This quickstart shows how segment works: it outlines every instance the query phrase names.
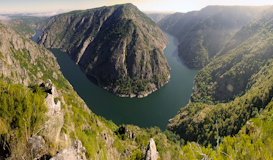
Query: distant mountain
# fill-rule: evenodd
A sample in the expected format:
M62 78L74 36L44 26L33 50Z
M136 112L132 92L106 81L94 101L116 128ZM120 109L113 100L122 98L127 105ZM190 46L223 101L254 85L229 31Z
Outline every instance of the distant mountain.
M29 26L21 20L8 20L10 21L5 21L4 23L6 22L8 26L12 28L14 31L23 36L27 38L33 37L35 35L35 31Z
M136 96L141 97L146 96L157 89L161 87L169 81L170 76L169 72L170 68L164 55L163 50L168 43L166 35L160 29L157 24L140 11L132 4L125 4L80 11L74 11L52 17L48 20L49 23L37 42L48 48L58 48L69 53L71 57L87 75L95 77L101 86L111 91L120 96Z
M179 55L183 60L186 65L190 68L195 68L200 69L207 65L212 58L218 53L235 33L245 25L252 20L253 20L263 13L264 9L268 8L268 6L264 7L223 6L209 6L199 11L195 11L186 13L176 13L165 18L158 23L161 28L165 31L175 36L179 39L179 48L178 46Z
M186 140L191 141L197 141L200 143L208 144L209 143L216 144L216 119L218 122L219 136L235 135L246 122L252 117L258 116L263 113L263 110L271 107L272 103L273 93L272 84L273 86L273 34L272 30L273 18L273 9L272 7L267 10L257 19L252 21L239 30L226 44L222 51L217 54L206 67L199 71L195 79L194 87L195 91L191 97L191 102L186 107L182 108L174 118L170 120L167 128L172 131L177 133Z
M167 16L171 14L169 13L145 13L146 15L157 23Z
M35 29L43 31L47 26L47 25L51 24L49 20L49 17L39 17L23 15L10 15L9 18L13 20L22 20L22 21L33 29Z
M184 13L176 12L176 13L169 15L164 18L160 21L159 20L158 24L160 27L160 28L169 33L173 35L174 35L175 30L172 29L172 26L177 23L182 16L186 14Z

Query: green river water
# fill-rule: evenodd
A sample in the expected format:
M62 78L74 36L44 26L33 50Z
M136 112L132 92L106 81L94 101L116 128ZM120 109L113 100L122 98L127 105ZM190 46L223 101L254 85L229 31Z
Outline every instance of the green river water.
M72 85L74 89L81 97L95 114L102 116L108 120L111 120L118 125L125 124L131 124L143 127L157 126L164 130L165 130L169 119L174 117L180 108L184 107L189 101L190 96L192 93L192 89L194 78L198 71L196 70L191 70L184 66L178 55L178 40L173 36L166 33L169 43L165 49L164 54L171 68L170 72L171 76L170 82L157 91L142 99L134 98L121 98L113 94L91 82L75 63L71 60L68 54L56 49L50 49L57 58L57 60L61 68L62 73ZM36 35L31 39L36 42L41 32L36 30Z

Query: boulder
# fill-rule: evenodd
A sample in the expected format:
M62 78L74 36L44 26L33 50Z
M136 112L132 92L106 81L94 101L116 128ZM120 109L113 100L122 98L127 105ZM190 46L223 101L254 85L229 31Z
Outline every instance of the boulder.
M85 154L86 150L85 149L82 145L81 141L77 140L72 144L73 145L69 147L64 149L60 152L55 155L55 156L50 159L51 160L86 160Z
M151 138L148 145L145 157L145 160L157 160L158 156L158 152L157 152L155 143L153 139L154 138Z
M247 121L246 125L245 134L249 134L249 135L253 133L254 133L254 122L252 120L248 120L250 121Z
M46 155L46 147L45 140L40 136L34 136L30 138L27 142L27 151L28 155L32 155L32 159L37 159L41 158L45 153Z

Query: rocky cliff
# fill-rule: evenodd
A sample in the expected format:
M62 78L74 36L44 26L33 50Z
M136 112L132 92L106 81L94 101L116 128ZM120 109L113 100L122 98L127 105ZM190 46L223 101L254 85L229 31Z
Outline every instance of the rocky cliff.
M55 16L50 19L52 23L48 26L40 37L38 42L48 48L59 48L63 51L68 52L72 58L88 76L92 76L96 78L101 86L120 96L143 97L161 87L169 81L170 76L169 72L170 68L162 51L167 44L167 37L160 29L155 22L148 18L145 14L140 11L132 4L125 4L80 11L75 11Z
M6 25L0 24L0 74L3 77L8 77L10 82L19 83L23 84L28 85L33 82L38 78L43 78L49 75L48 78L52 79L56 82L61 73L59 70L59 66L54 55L43 47L28 39L23 37L23 36L18 34L13 30Z
M21 20L12 20L4 22L5 23L10 27L17 33L27 38L30 38L34 36L35 35L35 31L29 26Z

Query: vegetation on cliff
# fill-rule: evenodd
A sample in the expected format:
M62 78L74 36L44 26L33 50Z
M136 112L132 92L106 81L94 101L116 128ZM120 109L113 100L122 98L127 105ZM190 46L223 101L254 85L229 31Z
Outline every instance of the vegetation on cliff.
M273 82L272 75L273 68L272 45L272 12L270 9L258 19L251 22L236 33L232 39L228 42L223 50L216 55L216 56L204 69L200 70L196 77L196 81L194 87L196 91L192 94L191 101L186 107L181 109L179 113L169 122L168 129L178 134L187 141L195 141L207 145L209 144L216 145L216 119L218 122L219 136L232 136L238 133L242 126L251 118L263 113L263 111L271 102L273 96L272 87Z
M49 17L43 17L27 16L18 16L12 15L8 17L13 20L20 20L24 22L26 24L33 29L41 30L42 31L46 28L49 23L50 25Z
M74 11L52 17L49 21L53 22L45 29L38 42L48 48L59 48L69 53L71 57L81 68L87 75L93 76L98 80L100 85L115 93L129 96L129 94L144 95L153 91L158 88L162 87L169 79L169 72L170 68L164 55L163 50L167 43L167 37L160 29L157 24L140 11L132 4L125 4L80 11Z
M23 21L19 20L11 20L7 22L10 27L17 33L27 38L33 37L35 35L35 31L25 23Z
M219 143L214 147L210 145L206 147L199 144L195 142L189 142L182 148L181 155L184 159L210 159L219 160L240 159L244 160L253 159L271 159L273 155L272 148L273 134L272 136L273 131L272 124L273 126L272 111L272 101L266 107L264 111L255 118L251 118L241 129L238 134L234 135L230 135L225 137L214 137L216 140L219 139ZM221 132L220 128L218 132Z

